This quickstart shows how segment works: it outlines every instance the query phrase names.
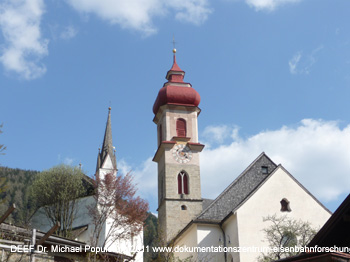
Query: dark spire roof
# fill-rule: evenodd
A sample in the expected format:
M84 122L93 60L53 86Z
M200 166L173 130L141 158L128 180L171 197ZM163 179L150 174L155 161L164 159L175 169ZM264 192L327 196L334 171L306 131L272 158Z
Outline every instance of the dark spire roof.
M97 170L102 167L103 164L107 156L109 155L111 159L114 169L117 169L116 157L115 156L112 139L111 119L111 107L109 107L108 117L107 120L104 138L101 151L99 150L98 158L97 163Z

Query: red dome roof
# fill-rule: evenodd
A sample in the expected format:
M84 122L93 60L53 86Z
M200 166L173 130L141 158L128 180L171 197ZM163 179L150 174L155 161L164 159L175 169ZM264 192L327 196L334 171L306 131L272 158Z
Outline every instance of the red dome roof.
M198 106L200 102L200 96L198 92L194 89L193 89L189 83L184 83L183 80L185 72L180 69L176 62L176 58L174 54L174 63L172 67L168 72L166 78L168 81L160 90L154 104L153 109L154 114L157 114L160 106L167 104L179 105L192 106Z

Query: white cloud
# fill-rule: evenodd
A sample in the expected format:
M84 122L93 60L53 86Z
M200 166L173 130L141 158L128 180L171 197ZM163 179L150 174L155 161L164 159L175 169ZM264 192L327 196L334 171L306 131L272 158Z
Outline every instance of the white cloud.
M290 71L292 74L296 74L297 72L297 66L300 60L302 55L301 56L301 52L297 52L289 62L289 67Z
M60 37L61 38L67 40L68 40L75 37L77 35L78 31L74 26L68 26L61 32Z
M61 154L58 154L57 159L59 164L63 163L67 165L72 165L75 159L70 157L65 157L63 158Z
M225 125L220 125L222 126L207 126L204 130L203 134L202 134L205 139L209 141L206 144L208 143L215 142L221 143L225 141L224 140L230 136L231 128Z
M204 22L211 11L208 6L208 0L188 0L184 1L180 0L66 0L73 8L82 13L87 14L93 14L102 19L112 24L117 24L126 29L132 29L143 32L146 36L155 33L157 30L152 21L155 16L164 16L170 12L175 12L176 19L197 24Z
M276 8L286 4L295 3L297 3L301 1L302 0L245 0L246 3L250 6L254 8L258 11L262 10L271 11L275 10Z
M247 138L240 137L237 128L219 126L217 130L225 130L224 134L236 133L236 137L224 136L231 141L225 141L214 148L205 148L201 155L201 172L202 196L208 198L216 198L263 150L277 164L281 163L290 173L319 199L324 202L336 200L341 194L350 192L350 163L349 159L350 153L350 125L341 128L338 122L308 119L304 119L295 127L284 126L277 130L264 131ZM149 158L139 167L133 170L136 179L142 196L148 199L152 202L157 203L157 171L156 164ZM131 167L119 160L119 168L130 171ZM214 126L204 130L216 130Z
M219 126L207 126L204 130L202 134L202 137L207 148L209 147L209 149L212 145L214 146L217 144L221 144L227 140L228 139L238 140L239 138L238 134L239 128L236 126L230 127L226 125L221 125Z
M277 164L280 163L308 189L323 201L329 201L334 200L343 193L348 193L350 189L350 181L347 176L350 172L350 164L348 157L350 154L350 125L342 129L337 122L307 119L303 119L298 126L294 128L285 126L278 130L268 131L264 131L257 134L246 139L241 139L224 144L212 149L204 150L201 156L201 170L202 188L203 196L214 198L248 166L261 152L265 151ZM215 184L212 178L215 177Z
M165 7L168 7L175 10L176 12L175 16L177 20L189 22L198 25L204 22L208 17L208 16L212 11L209 9L207 0L189 0L185 1L181 0L169 0L171 1L164 0Z
M16 73L25 79L29 80L42 76L46 71L46 67L39 60L48 54L48 40L42 38L40 28L41 19L44 12L44 2L41 0L15 0L11 1L5 0L0 5L0 27L4 37L5 43L1 51L0 61L7 71Z
M72 165L74 160L73 158L66 157L63 162L64 162L64 164L68 165Z
M153 162L151 157L146 160L139 166L134 168L122 158L118 163L118 174L124 175L130 172L133 176L138 189L138 194L144 198L149 200L150 202L157 203L157 193L158 195L157 186L157 166L155 162Z
M292 74L309 74L311 71L312 66L317 62L317 55L324 47L325 46L321 45L320 46L311 51L312 52L308 55L302 55L301 51L296 52L293 57L289 60L288 65L289 63L289 69Z

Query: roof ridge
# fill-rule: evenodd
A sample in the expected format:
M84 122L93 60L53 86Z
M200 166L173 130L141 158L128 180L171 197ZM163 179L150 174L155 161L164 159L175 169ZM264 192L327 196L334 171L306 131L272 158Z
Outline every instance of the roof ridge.
M220 193L220 195L212 201L212 203L196 217L197 219L201 216L217 202L223 195L239 181L250 169L253 165L257 163L257 161L263 157L263 156L267 157L277 168L277 165L264 153L266 152L262 152L238 177Z
M320 202L315 196L294 177L282 164L279 164L278 167L282 168L292 179L293 180L308 194L319 204L328 212L331 214L333 213Z

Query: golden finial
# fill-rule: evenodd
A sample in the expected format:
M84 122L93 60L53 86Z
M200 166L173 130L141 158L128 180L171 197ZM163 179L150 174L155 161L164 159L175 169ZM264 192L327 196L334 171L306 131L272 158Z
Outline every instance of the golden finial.
M175 38L173 35L173 42L172 40L173 46L173 52L175 55L176 52L175 43L176 45Z

